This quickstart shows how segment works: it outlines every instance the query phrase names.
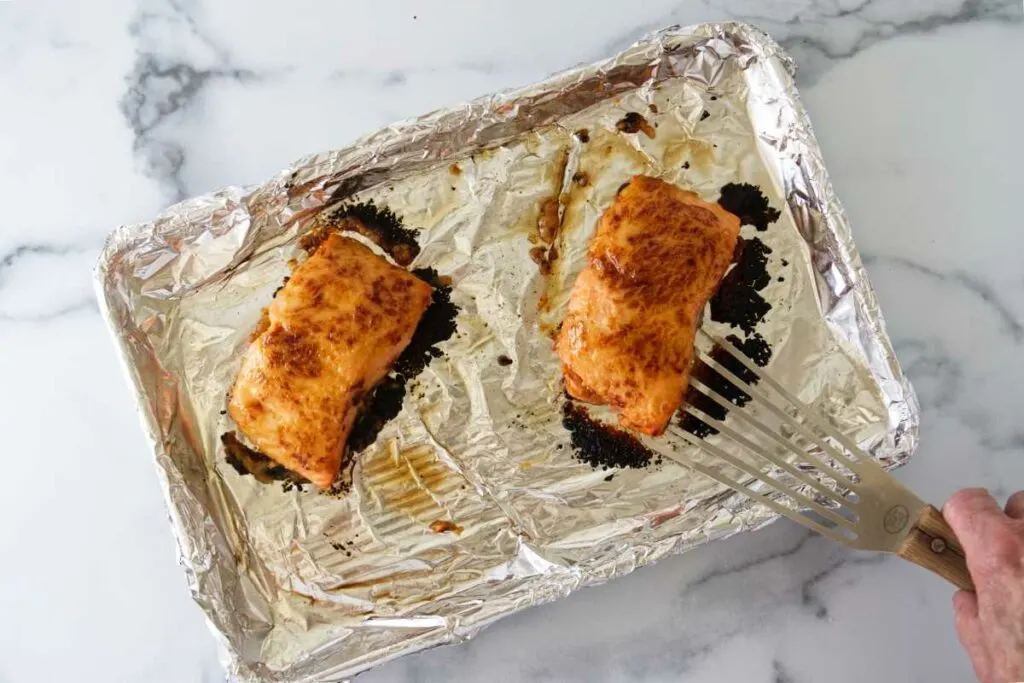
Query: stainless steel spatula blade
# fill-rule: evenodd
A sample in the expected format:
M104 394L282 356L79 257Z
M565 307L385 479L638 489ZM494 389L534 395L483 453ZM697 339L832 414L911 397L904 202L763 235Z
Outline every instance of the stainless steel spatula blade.
M728 411L728 418L719 419L688 401L685 410L712 430L703 438L684 430L673 431L693 446L715 457L710 462L680 452L667 456L837 542L859 549L894 553L936 573L961 588L974 590L962 549L940 512L911 492L827 420L795 397L730 343L702 332L696 355L711 372L712 381L695 374L689 385L707 398L720 414ZM721 393L723 379L728 385L732 401Z

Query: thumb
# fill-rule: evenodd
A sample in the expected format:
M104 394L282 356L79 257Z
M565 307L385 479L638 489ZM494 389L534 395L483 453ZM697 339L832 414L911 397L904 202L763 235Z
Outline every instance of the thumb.
M979 681L987 681L990 668L989 656L986 647L979 620L977 596L972 592L961 590L954 593L953 602L957 634L974 667L975 673Z
M943 507L942 514L964 549L969 565L972 558L984 556L991 537L984 532L992 527L993 521L999 522L1005 519L1003 511L988 491L980 488L961 489L953 494Z

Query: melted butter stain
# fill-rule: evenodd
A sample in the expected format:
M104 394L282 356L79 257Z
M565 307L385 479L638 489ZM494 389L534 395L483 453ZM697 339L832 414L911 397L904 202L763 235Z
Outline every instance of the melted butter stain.
M704 173L709 172L714 162L714 149L711 143L699 139L688 138L675 141L665 147L663 155L663 164L666 169L678 169L688 163L689 167Z
M634 137L622 134L615 130L597 129L590 134L590 143L581 147L577 172L584 174L588 181L587 186L593 186L595 182L606 181L611 174L620 179L618 184L629 180L635 174L656 174L656 170L652 163L652 159L643 151L637 148Z

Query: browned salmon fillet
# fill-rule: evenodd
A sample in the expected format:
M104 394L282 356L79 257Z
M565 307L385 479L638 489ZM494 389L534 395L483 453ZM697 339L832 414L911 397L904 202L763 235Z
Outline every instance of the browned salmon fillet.
M696 329L703 309L732 262L740 228L739 219L716 204L705 203L697 195L655 178L636 175L601 217L588 253L588 263L576 280L555 348L561 357L567 392L579 400L614 407L623 425L651 435L661 434L684 398L688 383Z
M356 415L360 398L384 377L410 339L433 294L431 286L355 241L333 233L298 267L270 305L262 327L246 352L229 400L229 413L243 433L261 453L322 488L330 486L338 474L346 441Z

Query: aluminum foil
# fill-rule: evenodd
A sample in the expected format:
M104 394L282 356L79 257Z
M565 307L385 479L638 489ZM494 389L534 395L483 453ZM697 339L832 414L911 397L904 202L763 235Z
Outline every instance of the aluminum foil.
M108 240L96 272L97 295L119 345L150 438L190 588L218 635L232 676L243 681L336 681L408 652L468 638L498 618L620 575L667 555L768 523L774 515L674 462L672 456L696 457L678 436L678 427L645 443L665 456L660 465L608 473L574 459L559 410L564 397L549 330L558 323L596 221L623 182L636 172L659 176L715 201L726 182L757 184L783 216L760 237L771 247L772 283L762 292L773 307L758 329L773 348L769 371L889 467L903 463L917 446L918 406L884 332L882 319L792 81L792 62L770 38L750 25L728 23L663 29L608 60L558 74L547 81L393 125L342 149L308 157L260 186L229 189L176 204L149 224L120 227ZM406 397L401 413L357 459L349 492L341 496L259 482L228 467L219 436L234 428L223 409L249 335L298 252L296 242L340 199L376 201L417 231L422 250L414 264L451 276L459 328ZM562 197L560 257L545 277L529 256L541 206L551 197ZM628 112L642 113L655 135L622 133L615 125ZM461 533L430 528L440 520L459 526ZM730 331L706 320L713 334Z

